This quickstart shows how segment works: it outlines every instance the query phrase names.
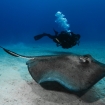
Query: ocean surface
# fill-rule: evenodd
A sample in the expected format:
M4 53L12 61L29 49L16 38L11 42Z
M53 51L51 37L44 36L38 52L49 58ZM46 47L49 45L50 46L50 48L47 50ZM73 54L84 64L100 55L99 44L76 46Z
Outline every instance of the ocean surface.
M94 58L100 62L105 64L105 0L1 0L0 3L0 46L1 46L22 55L35 56L54 55L64 53L72 53L84 55L85 54L90 54ZM26 65L27 59L18 58L11 56L6 53L1 49L0 50L0 105L105 105L105 77L96 84L92 88L89 92L92 92L91 96L88 95L88 93L86 94L87 98L91 97L92 102L84 100L85 99L76 96L60 93L58 94L62 94L58 96L53 92L48 92L42 88L33 80L29 74L28 69ZM48 37L44 37L37 41L34 40L34 36L40 34L44 33L48 33L52 35L56 35L53 30L54 29L59 32L63 31L65 26L66 25L69 24L68 30L70 30L76 34L80 34L81 36L80 40L80 44L68 49L63 49L61 46L57 47L55 43L50 39ZM63 19L67 19L66 24L64 24L63 20L59 23L55 22L58 18L54 15L59 11L64 15ZM65 95L61 100L59 96L62 96Z

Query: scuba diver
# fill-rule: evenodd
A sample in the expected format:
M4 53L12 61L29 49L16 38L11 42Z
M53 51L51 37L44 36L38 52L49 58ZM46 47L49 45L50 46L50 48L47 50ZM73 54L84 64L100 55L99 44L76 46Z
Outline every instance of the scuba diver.
M80 36L79 34L74 34L73 32L61 31L62 32L58 34L58 32L54 30L55 34L56 35L52 35L45 33L38 35L34 36L34 39L37 40L38 40L45 36L49 37L51 39L56 43L57 47L60 46L62 46L62 48L66 48L67 49L72 47L76 45L77 43L79 46L80 40L79 42Z

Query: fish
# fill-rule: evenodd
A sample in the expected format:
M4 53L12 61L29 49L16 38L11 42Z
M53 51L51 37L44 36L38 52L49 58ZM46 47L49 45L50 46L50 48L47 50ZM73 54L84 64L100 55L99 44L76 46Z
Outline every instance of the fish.
M60 86L63 87L69 91L76 92L84 92L88 90L100 80L105 76L105 64L100 62L95 59L89 54L82 55L76 54L71 53L54 55L42 56L29 56L21 55L9 50L2 47L1 47L5 52L13 56L18 57L27 58L29 59L26 63L28 70L33 79L44 88L47 89L54 89L55 87L57 88L59 87L60 89Z

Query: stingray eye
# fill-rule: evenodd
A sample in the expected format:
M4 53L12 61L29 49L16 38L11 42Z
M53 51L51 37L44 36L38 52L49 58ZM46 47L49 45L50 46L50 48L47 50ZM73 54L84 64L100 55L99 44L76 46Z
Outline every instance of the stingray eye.
M79 58L81 63L87 63L85 64L91 63L91 60L89 56L82 56Z
M86 63L86 59L85 59L82 57L79 58L81 63Z

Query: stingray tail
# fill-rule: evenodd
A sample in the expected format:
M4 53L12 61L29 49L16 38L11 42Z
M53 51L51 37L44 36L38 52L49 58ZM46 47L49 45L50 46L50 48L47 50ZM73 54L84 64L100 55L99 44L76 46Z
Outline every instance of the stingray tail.
M0 46L5 52L11 55L16 57L27 58L31 58L32 59L33 58L34 60L35 56L27 56L21 55L9 50L4 48Z

